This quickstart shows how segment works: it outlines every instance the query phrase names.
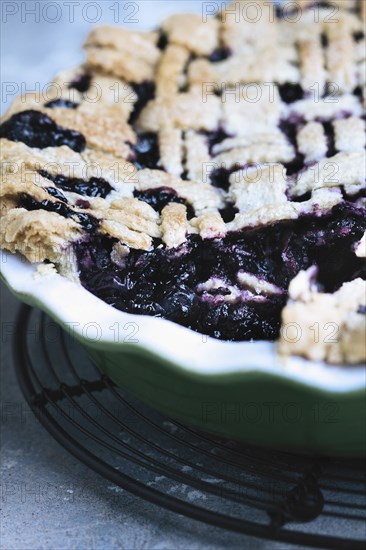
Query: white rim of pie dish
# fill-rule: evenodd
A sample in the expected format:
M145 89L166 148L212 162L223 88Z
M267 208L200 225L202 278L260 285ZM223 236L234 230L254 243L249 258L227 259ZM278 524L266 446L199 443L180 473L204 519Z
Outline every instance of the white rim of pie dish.
M80 285L58 274L46 275L37 275L37 264L32 264L19 255L1 251L1 273L9 288L22 300L38 307L46 312L79 340L97 349L115 350L136 346L177 365L184 370L200 375L230 375L236 373L261 372L306 385L321 391L344 393L359 391L365 388L366 372L362 365L354 366L341 365L337 366L311 361L298 357L281 358L277 355L275 343L266 341L244 342L229 342L207 337L170 321L164 319L126 313L116 309L95 296Z

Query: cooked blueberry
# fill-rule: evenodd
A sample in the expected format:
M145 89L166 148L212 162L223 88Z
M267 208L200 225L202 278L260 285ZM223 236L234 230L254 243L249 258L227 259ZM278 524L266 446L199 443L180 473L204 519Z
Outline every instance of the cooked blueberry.
M364 39L365 35L363 31L358 31L353 34L354 41L359 42Z
M300 196L291 196L291 201L294 202L304 202L308 200L310 200L311 196L311 192L310 191L305 193Z
M67 199L66 198L63 193L56 188L54 187L47 187L46 189L49 194L55 198L66 203L68 203Z
M61 99L54 100L49 102L45 104L45 107L50 108L59 108L76 109L79 105L79 104L69 100L60 98Z
M148 132L140 135L137 143L134 147L134 157L133 162L138 169L147 168L153 169L157 168L160 160L160 154L157 134Z
M56 186L65 191L73 192L91 197L100 197L105 198L113 189L109 183L105 179L93 177L88 180L84 180L79 178L72 178L61 175L53 175L43 171L38 172L44 177L54 182Z
M85 148L86 142L84 136L76 131L64 128L58 125L48 116L38 111L32 110L27 110L15 114L0 126L0 136L15 142L22 142L29 146L38 148L55 147L65 145L77 152L82 152Z
M38 201L26 193L22 193L19 198L19 207L25 208L29 211L37 210L42 209L50 212L54 212L59 214L64 217L71 217L72 212L67 205L63 202L55 202L47 200Z
M288 120L281 120L279 126L281 130L286 136L288 138L292 145L296 146L297 142L297 124L293 123Z
M91 208L90 207L90 202L86 200L82 199L78 199L75 204L80 208L85 209Z
M22 193L19 198L18 206L24 208L29 211L42 209L47 211L56 213L66 218L72 218L79 222L82 227L89 232L95 231L99 225L99 220L88 214L74 212L68 205L63 202L44 200L39 202L29 195L24 193Z
M279 93L282 100L283 101L288 104L303 99L304 93L302 87L298 84L290 83L286 83L279 86Z
M327 153L327 157L331 157L335 155L337 151L335 145L335 137L334 128L332 123L328 121L324 122L322 122L324 130L327 140L328 149Z
M202 132L203 134L207 136L207 138L209 146L210 153L212 153L213 146L221 142L230 137L223 129L219 128L216 131L212 132Z
M178 285L180 286L167 288L163 294L161 303L163 310L163 314L166 318L177 322L181 322L186 319L192 316L192 309L194 306L196 299L196 295L192 289L184 285Z
M84 241L75 245L78 256L78 260L81 270L81 276L85 276L91 279L94 275L93 271L99 273L103 270L108 270L110 264L113 241L105 236L95 235L93 239L94 240Z
M228 223L232 221L235 217L239 210L232 204L228 204L225 208L220 210L220 213L225 223Z
M164 50L168 44L168 42L167 35L163 32L161 30L157 44L158 48L162 50Z
M226 59L231 56L231 52L230 48L226 47L223 46L214 50L209 56L208 59L213 63L221 61Z
M228 170L225 168L216 168L211 172L210 177L210 181L213 186L216 187L223 189L227 191L228 190L230 185L229 178L232 172L232 170Z
M361 101L363 99L364 91L362 86L358 86L354 89L353 94L359 97Z
M84 74L78 75L71 83L68 88L75 89L82 93L87 91L90 87L92 75L86 73Z
M305 159L304 155L300 153L297 149L297 142L298 122L292 122L288 120L281 120L280 125L279 124L281 130L286 136L291 144L293 145L296 152L295 158L290 162L285 164L287 175L290 176L299 172L304 168L304 163Z
M329 41L327 35L325 33L321 33L321 43L323 48L327 48L329 44Z
M77 213L72 216L69 217L76 217L77 220L84 229L89 232L93 232L97 230L100 223L98 219L89 214L83 213Z
M145 81L141 83L137 83L133 84L133 88L137 96L137 100L134 105L134 108L130 116L129 122L132 123L137 119L142 110L149 101L154 98L155 94L155 83L151 81Z
M303 154L297 152L295 158L291 161L289 163L285 163L284 165L286 169L287 176L290 176L299 173L304 167L304 159L305 159Z
M172 202L183 204L185 204L187 208L187 215L188 219L194 217L194 211L191 204L181 197L172 189L167 187L162 187L158 188L142 191L134 190L134 197L147 203L158 212L161 213L162 209L168 204Z

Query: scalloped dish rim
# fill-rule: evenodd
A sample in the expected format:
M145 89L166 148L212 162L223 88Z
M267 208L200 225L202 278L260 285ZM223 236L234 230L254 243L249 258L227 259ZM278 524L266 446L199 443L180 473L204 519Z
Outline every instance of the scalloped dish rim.
M51 275L36 275L38 264L31 264L19 254L12 254L1 250L1 277L13 293L21 300L46 312L65 329L72 333L81 343L99 350L110 351L124 350L132 347L168 362L192 375L212 377L259 372L279 378L285 381L304 385L318 391L340 394L352 394L364 390L366 382L364 365L351 366L343 365L330 365L323 362L316 362L297 357L282 358L277 355L275 343L266 341L246 342L233 342L221 341L198 333L165 319L127 313L116 309L95 296L81 286L56 273Z

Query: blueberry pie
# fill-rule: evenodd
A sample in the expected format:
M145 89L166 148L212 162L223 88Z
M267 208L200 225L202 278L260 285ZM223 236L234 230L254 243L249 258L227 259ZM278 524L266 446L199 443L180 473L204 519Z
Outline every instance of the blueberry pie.
M0 125L2 157L2 200L1 247L22 254L30 261L50 265L112 306L126 312L161 317L222 340L278 340L278 352L336 363L362 363L365 359L366 302L365 83L365 0L301 1L290 10L257 0L258 13L254 23L247 1L234 2L210 18L192 14L172 15L155 32L140 32L114 27L98 27L86 39L86 64L58 75L43 98L31 93L16 100Z

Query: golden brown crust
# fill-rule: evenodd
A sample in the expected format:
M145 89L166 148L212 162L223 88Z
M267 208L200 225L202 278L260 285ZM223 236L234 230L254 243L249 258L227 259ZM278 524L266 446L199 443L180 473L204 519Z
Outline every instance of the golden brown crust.
M335 294L327 294L318 291L311 281L310 272L300 272L290 285L289 291L290 301L283 311L281 337L279 344L279 352L283 355L300 355L312 360L325 361L336 364L349 363L354 364L366 362L366 316L359 311L366 306L366 282L359 278L344 284Z
M324 128L322 124L318 122L309 122L302 127L297 135L297 142L300 153L304 154L305 160L309 163L325 157L328 149L327 140L324 130Z
M338 83L337 84L342 92L352 92L356 86L356 67L354 63L354 42L352 36L348 31L348 21L340 21L336 30L334 25L329 25L328 32L329 44L326 53L326 63L329 74L329 81Z
M169 95L177 93L181 87L185 84L185 79L183 73L186 65L189 59L189 54L188 50L178 45L173 44L168 46L162 55L156 72L156 95Z
M355 151L350 153L339 153L332 157L323 159L303 172L298 174L296 178L296 184L293 190L293 193L300 196L309 191L320 188L344 187L345 191L349 194L354 194L361 190L365 185L365 156L364 152Z
M295 152L293 147L282 133L278 131L259 132L258 133L248 134L234 138L229 138L218 144L213 147L212 151L214 155L213 159L216 165L224 167L228 169L249 164L276 163L288 163L295 158Z
M197 55L209 55L218 45L218 37L219 23L217 19L210 18L205 22L200 14L181 14L168 17L162 24L162 28L171 43L182 46L191 52Z
M11 252L20 252L32 262L49 260L51 267L42 270L53 274L54 268L74 280L79 280L73 250L75 242L85 239L89 231L113 239L111 256L116 265L124 267L131 249L152 250L158 238L159 246L176 249L188 239L223 239L229 232L325 212L344 201L343 194L360 204L359 195L365 187L365 128L362 86L366 85L364 24L366 2L333 0L333 6L314 7L314 0L301 0L301 17L296 21L288 17L276 18L273 6L265 0L256 1L259 19L253 24L253 3L242 0L226 5L216 17L190 14L173 15L162 23L160 31L147 33L106 26L94 29L86 40L86 63L57 75L45 98L31 92L13 102L3 121L22 111L39 111L65 130L78 131L86 141L80 153L65 145L40 148L2 138L1 246ZM284 312L284 322L304 323L321 312L339 319L343 337L333 346L312 346L308 335L295 348L282 340L279 347L283 354L294 353L335 362L358 362L366 355L361 343L364 326L353 299L366 289L356 280L328 296L308 286L304 296L297 293L298 278L290 286L290 301ZM246 292L254 301L282 292L275 285L241 269L232 285L213 276L201 284L202 291L226 287L225 302L232 303ZM161 193L172 200L159 209L151 196ZM365 237L351 250L359 258L365 258ZM85 190L97 178L105 188Z
M10 210L1 218L1 247L13 253L20 252L31 262L41 262L46 259L65 269L70 262L70 252L69 247L70 243L81 236L81 232L76 222L71 219L64 218L55 213L42 210L28 212L28 211L22 208L15 208Z
M312 40L304 40L299 42L299 52L301 67L301 85L306 90L312 90L315 85L319 87L320 93L323 93L326 81L327 74L325 69L324 56L319 37L316 37Z
M273 205L287 202L286 191L286 173L282 166L277 164L272 166L258 166L252 169L248 169L241 172L235 172L230 178L230 193L233 201L239 212L246 213L269 205Z
M183 153L183 140L182 131L179 129L168 126L161 129L159 133L159 140L160 162L161 167L171 174L179 176L183 171L182 159Z
M365 149L366 141L366 125L364 120L352 117L350 118L337 120L333 123L335 135L335 143L336 149L343 152L362 151Z
M190 220L191 225L198 230L198 232L203 239L221 238L225 236L227 231L226 226L219 212L213 211L206 211L196 218Z
M200 181L207 182L209 177L209 173L215 164L211 160L207 138L201 134L191 131L185 132L185 142L184 140L186 163L185 163L188 179L199 182Z
M142 33L130 31L122 28L112 27L98 27L90 33L85 44L87 60L87 66L94 70L107 74L111 74L123 78L128 81L140 83L146 80L154 79L155 69L161 53L156 44L157 37L149 33Z
M265 14L256 25L237 16L236 9L242 16L248 4L243 1L230 4L214 19L190 14L170 16L161 26L168 42L165 48L158 47L159 33L145 33L114 27L100 27L93 30L86 41L87 60L84 65L62 73L55 78L48 100L62 99L77 102L77 108L49 107L32 93L14 102L5 119L17 112L31 108L43 112L62 127L79 131L86 139L86 150L77 154L66 146L37 149L3 139L3 169L6 173L2 210L6 212L15 206L17 193L27 192L38 200L56 201L45 189L56 185L36 174L40 169L55 175L84 178L86 167L88 177L102 177L114 188L106 199L90 198L90 213L102 220L112 202L128 201L121 211L125 217L134 191L168 186L193 206L197 219L206 211L217 210L205 218L223 232L222 220L216 211L225 205L225 193L210 186L210 175L217 169L236 170L231 178L229 196L239 208L239 213L229 227L241 227L246 223L264 223L298 215L298 207L288 200L288 192L295 196L329 187L342 187L351 194L362 189L364 178L362 167L365 136L361 105L357 97L350 93L358 82L361 64L366 59L362 49L363 39L356 44L352 36L363 28L355 13L356 6L338 4L338 23L333 25L329 8L319 8L318 23L304 2L302 18L297 22L276 19L265 1L259 6ZM147 102L134 126L141 132L157 132L160 157L156 170L137 170L131 162L136 135L128 120L139 97L132 86L150 80L156 83L155 98ZM279 128L280 121L286 117L299 118L308 123L298 125L296 139L299 150L307 163L318 162L319 178L314 182L309 168L289 182L285 176L279 184L278 174L283 174L282 164L292 163L296 153L293 145ZM299 82L306 91L316 82L321 95L326 78L332 78L341 94L337 99L308 97L288 104L281 100L278 88L269 83ZM252 163L276 163L274 181L270 185L265 175L253 184L236 169ZM327 160L329 143L319 118L334 119L334 143L338 154ZM90 77L90 86L98 92L95 100L90 101L90 91L81 91L71 84L87 73ZM225 130L230 136L210 146L205 133ZM227 59L212 61L206 58L223 45L230 49ZM330 163L336 164L338 181L329 181L324 168ZM74 209L80 194L68 191L65 195ZM159 219L155 228L139 229L150 237L158 235ZM321 35L327 36L327 48L322 47ZM349 118L338 118L343 111L353 115ZM325 204L333 204L335 195L326 195L332 198ZM264 174L273 169L264 167ZM282 205L276 212L274 204Z
M171 203L163 208L161 215L162 239L168 248L177 247L183 243L186 239L186 235L188 227L187 220L187 209L183 204Z
M170 125L185 130L201 130L212 131L217 128L220 118L220 102L219 98L213 95L208 96L206 101L202 101L202 94L199 92L177 94L166 97L159 97L149 102L141 114L137 122L137 126L140 130L150 132L159 132L160 129Z
M222 124L224 129L228 134L241 135L256 133L265 132L272 128L277 128L280 120L280 100L277 88L268 89L270 88L264 85L250 86L237 87L233 89L226 90L222 107Z

